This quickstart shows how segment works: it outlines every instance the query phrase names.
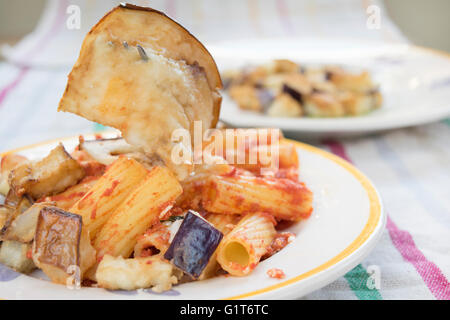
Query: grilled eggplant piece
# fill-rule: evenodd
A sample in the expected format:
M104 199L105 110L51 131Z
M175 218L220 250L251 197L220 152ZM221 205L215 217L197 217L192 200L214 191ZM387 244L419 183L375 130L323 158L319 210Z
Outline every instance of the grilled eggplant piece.
M34 270L36 267L33 261L30 257L31 248L31 244L25 244L20 242L14 241L4 241L0 249L0 263L1 263L19 272L27 274Z
M272 117L297 117L302 115L302 107L300 103L294 98L290 94L284 93L276 97L268 109L267 114Z
M14 154L7 154L1 158L0 167L0 195L7 195L9 191L10 187L9 188L8 178L10 171L20 164L28 160L24 157L20 155Z
M165 253L164 258L172 262L177 267L195 279L199 277L208 263L210 258L215 251L224 235L210 223L201 217L196 212L189 210L184 219L169 248Z
M5 218L4 222L1 226L0 231L0 239L5 239L4 235L12 223L16 218L18 216L24 212L33 205L33 200L27 195L20 197L17 196L12 189L8 193L8 194L5 200L5 204L3 207L3 217Z
M10 224L3 234L2 237L3 240L12 240L24 243L28 243L33 241L36 229L36 225L39 214L41 210L45 207L51 205L48 203L36 203L25 211L17 216Z
M3 232L4 229L5 231L10 223L11 217L13 216L15 209L12 207L5 205L0 205L0 240L2 239L1 235Z
M59 144L56 148L52 150L48 156L41 160L36 162L27 162L20 165L10 172L9 183L12 189L19 196L26 194L30 195L34 199L38 199L44 196L52 195L63 191L67 188L75 184L83 178L85 174L84 170L78 162L72 158L66 151L63 145Z
M40 212L37 222L35 238L33 246L33 259L35 263L53 282L65 284L74 267L78 267L80 272L79 274L82 280L84 272L95 263L95 249L91 246L88 234L82 230L82 216L67 212L55 207L44 207Z
M132 290L152 287L153 292L163 292L171 289L172 285L177 283L177 278L174 274L175 269L170 263L166 261L160 256L154 256L141 258L125 259L121 257L113 257L109 255L105 255L99 265L96 272L96 278L100 287L110 290Z
M94 159L102 164L109 165L118 159L119 155L133 153L138 151L139 149L129 144L122 138L115 138L113 139L105 139L86 141L82 141L80 144L80 150L84 150L86 152Z
M85 118L120 130L127 142L142 149L148 156L157 155L182 179L192 170L192 165L172 163L171 156L172 148L177 147L192 151L192 142L184 141L172 142L172 133L177 129L184 129L193 134L194 121L201 121L203 132L216 126L219 115L221 99L219 92L222 85L217 67L212 57L202 44L185 29L159 11L127 4L114 9L101 19L86 36L82 46L79 58L69 76L67 86L59 105L58 111L72 112Z

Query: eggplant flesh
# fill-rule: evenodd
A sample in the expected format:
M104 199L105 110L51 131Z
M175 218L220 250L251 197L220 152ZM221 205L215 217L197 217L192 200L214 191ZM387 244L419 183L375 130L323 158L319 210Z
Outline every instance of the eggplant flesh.
M123 154L127 154L131 153L138 152L139 149L129 144L122 138L114 138L110 139L105 139L82 141L80 144L80 149L85 151L93 158L97 161L103 164L108 165L112 164L117 159L119 155Z
M30 197L26 195L21 197L17 197L10 189L4 205L0 205L0 240L9 240L5 236L9 228L18 216L19 216L26 211L33 205L33 201Z
M13 169L9 176L9 183L12 190L19 196L27 194L34 199L38 199L44 196L48 196L59 193L71 186L74 185L84 177L85 173L81 165L68 154L62 144L61 144L51 151L49 155L40 161L30 162L26 162Z
M0 263L5 265L15 270L15 271L27 274L34 270L36 268L34 264L32 259L30 259L28 254L31 249L31 244L25 244L20 242L14 241L4 241L0 249Z
M34 260L44 264L48 264L59 268L65 271L69 266L74 265L79 266L79 247L82 225L82 216L67 212L55 207L44 207L40 212L37 222L34 246L33 255Z
M201 217L196 212L189 210L184 219L169 248L165 253L164 258L170 261L177 267L193 278L198 279L223 237L223 234L207 221Z
M25 211L17 216L4 231L2 235L2 240L12 240L24 243L30 243L34 238L38 216L42 208L49 205L49 203L36 203ZM1 227L1 221L0 224Z

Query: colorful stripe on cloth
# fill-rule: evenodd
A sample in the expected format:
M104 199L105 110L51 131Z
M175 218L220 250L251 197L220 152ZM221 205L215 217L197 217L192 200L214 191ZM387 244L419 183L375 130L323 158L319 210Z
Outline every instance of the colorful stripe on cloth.
M65 0L59 3L58 13L52 26L46 34L40 39L32 50L25 54L25 57L32 58L36 54L43 49L43 48L51 38L57 34L63 24L65 16L65 12L68 5L68 2ZM6 86L0 91L0 108L2 103L6 98L12 90L18 86L23 80L30 69L30 67L26 66L21 66L19 72L15 78Z
M392 243L401 255L405 261L411 263L424 282L427 287L436 299L450 300L450 284L443 273L436 264L428 260L416 245L411 234L408 231L399 229L388 215L386 227L389 233ZM327 140L322 142L330 149L330 151L351 163L353 163L347 153L343 144L335 140Z
M2 103L14 88L16 88L19 84L25 77L29 70L29 68L27 67L21 67L18 73L17 74L10 83L3 88L0 92L0 108L1 108Z
M280 21L287 34L292 35L295 33L294 28L290 19L289 14L289 10L285 1L283 0L276 0L276 5L279 16Z
M381 136L373 140L376 148L381 158L391 167L398 177L400 182L414 194L414 196L426 211L430 212L434 218L436 220L446 227L450 227L450 216L445 208L441 206L439 201L433 197L433 195L429 192L415 179L413 175L407 168L395 151L390 147L383 137Z
M360 264L343 276L347 281L351 289L357 297L358 299L363 300L382 300L382 297L380 293L376 288L372 289L368 287L368 281L370 276L366 269Z

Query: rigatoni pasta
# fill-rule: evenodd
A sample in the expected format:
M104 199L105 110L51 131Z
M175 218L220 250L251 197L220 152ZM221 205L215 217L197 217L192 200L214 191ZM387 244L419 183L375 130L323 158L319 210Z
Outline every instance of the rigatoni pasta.
M217 229L225 236L232 231L241 218L242 217L238 215L234 215L216 214L212 213L207 216L207 220ZM213 254L207 266L206 266L199 279L201 280L213 277L216 275L220 267L217 261L217 249Z
M90 191L86 194L76 203L72 207L69 211L73 213L81 215L83 219L83 224L90 235L91 239L94 239L98 232L106 222L110 216L140 182L146 177L148 170L141 164L135 160L124 157L120 157L107 169L105 173L95 184Z
M153 255L158 254L164 254L167 250L170 244L169 242L170 238L170 231L166 224L158 223L138 238L136 244L134 248L134 257L144 257Z
M244 214L257 212L264 213L268 213L280 219L291 220L295 221L309 217L312 211L312 193L303 184L286 179L281 179L245 176L217 176L210 176L208 186L204 188L203 195L203 207L210 212L226 214Z
M224 237L217 250L217 260L223 269L232 275L239 276L244 276L250 273L256 266L263 255L267 252L270 245L275 236L276 232L274 226L273 217L262 213L247 214L233 230Z
M182 187L169 169L161 167L153 167L147 174L144 180L128 195L120 206L112 214L95 239L94 246L97 251L97 258L101 259L106 253L115 257L122 256L126 258L130 256L139 236L143 234L148 228L158 222L170 210L178 196L182 195Z

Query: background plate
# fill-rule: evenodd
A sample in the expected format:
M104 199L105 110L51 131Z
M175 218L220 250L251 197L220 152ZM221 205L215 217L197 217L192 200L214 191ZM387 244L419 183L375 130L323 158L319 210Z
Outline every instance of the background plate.
M427 49L404 44L388 44L376 42L363 42L350 39L303 39L278 39L235 41L209 46L208 48L214 57L221 71L251 64L258 64L277 58L288 58L305 65L338 64L352 68L369 70L376 82L380 84L384 100L382 108L364 116L358 117L336 118L275 118L239 109L235 103L225 94L221 114L221 120L235 127L273 127L280 128L291 136L302 137L316 137L360 135L383 130L423 124L450 117L450 60L447 54Z
M205 281L189 283L173 287L171 291L160 294L154 293L150 290L127 291L111 291L95 288L83 288L79 290L71 290L63 286L50 283L42 272L37 271L29 276L20 274L0 265L0 298L7 299L225 299L248 298L273 299L298 298L335 280L357 265L370 251L375 245L382 233L386 219L378 193L369 180L349 163L327 152L305 144L295 142L301 163L301 178L314 193L314 212L310 218L288 229L297 235L296 239L283 250L260 264L249 277L221 277ZM73 137L22 148L13 151L32 158L44 157L61 140L70 152L78 143L78 137ZM271 268L281 268L285 273L287 278L280 280L269 278L265 273ZM94 139L94 135L85 135L86 139ZM103 137L111 137L116 134L108 133Z

